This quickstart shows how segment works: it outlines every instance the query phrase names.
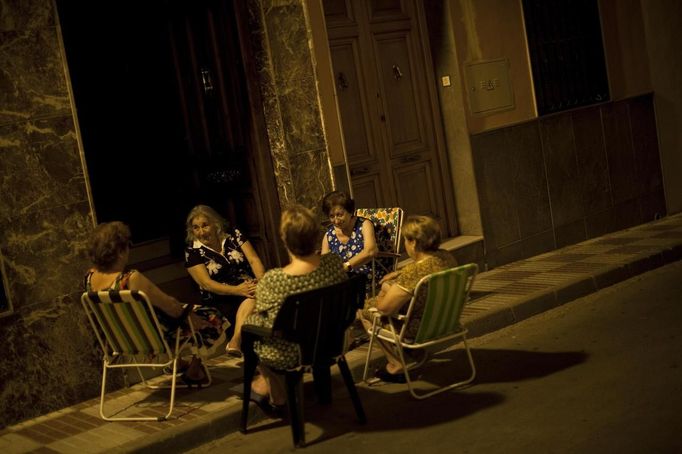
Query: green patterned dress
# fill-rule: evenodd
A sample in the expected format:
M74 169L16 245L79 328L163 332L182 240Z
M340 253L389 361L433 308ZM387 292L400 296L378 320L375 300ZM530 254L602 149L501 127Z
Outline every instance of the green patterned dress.
M308 274L295 276L286 274L282 268L276 268L267 272L259 282L256 291L256 305L254 311L247 319L245 323L247 324L271 328L278 313L285 299L289 295L327 286L349 279L344 271L342 259L334 254L325 254L320 257L320 266ZM281 339L273 338L254 343L254 349L262 364L277 369L288 369L300 365L300 353L298 345Z

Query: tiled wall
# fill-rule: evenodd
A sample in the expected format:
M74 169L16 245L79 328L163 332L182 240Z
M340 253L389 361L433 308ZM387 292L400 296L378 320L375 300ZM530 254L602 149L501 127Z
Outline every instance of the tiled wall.
M665 208L652 94L575 110L472 136L472 149L482 215L488 265L494 267L627 227L647 222L665 213Z

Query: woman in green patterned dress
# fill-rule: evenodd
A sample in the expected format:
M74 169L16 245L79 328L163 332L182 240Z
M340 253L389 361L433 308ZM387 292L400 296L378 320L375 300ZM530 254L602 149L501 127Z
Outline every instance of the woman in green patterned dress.
M267 272L259 282L256 291L256 302L254 310L244 323L271 328L276 317L284 301L289 295L327 286L348 279L341 258L334 254L320 255L317 251L320 235L319 224L310 210L300 205L295 205L283 211L281 219L280 234L290 258L290 263L282 268L275 268ZM253 381L251 399L262 408L272 405L283 405L286 399L285 386L269 368L284 369L297 366L299 359L299 348L297 344L274 338L257 342L253 347L259 358L259 367L260 375Z

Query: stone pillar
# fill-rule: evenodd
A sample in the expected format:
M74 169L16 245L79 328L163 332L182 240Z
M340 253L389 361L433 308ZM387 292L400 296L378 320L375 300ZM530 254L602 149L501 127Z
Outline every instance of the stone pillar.
M322 197L332 189L332 173L322 120L313 53L310 44L310 31L303 0L249 0L248 6L249 18L249 28L252 33L250 43L255 55L265 118L280 204L283 208L292 203L300 203L311 208L317 208Z

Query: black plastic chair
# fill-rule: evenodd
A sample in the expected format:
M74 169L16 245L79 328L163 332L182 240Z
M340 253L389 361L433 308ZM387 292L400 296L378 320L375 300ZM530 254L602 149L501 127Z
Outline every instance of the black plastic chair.
M277 337L299 344L301 353L301 365L293 369L273 371L284 376L287 390L287 405L294 445L300 447L305 445L303 409L303 373L308 370L313 370L315 391L321 403L331 403L331 377L330 368L334 363L338 365L354 406L358 421L363 425L367 420L349 368L344 355L344 345L345 333L355 318L357 309L362 308L364 302L366 277L361 274L341 283L289 296L285 301L277 316L272 329L264 328L252 325L244 325L242 329L242 349L244 356L244 397L241 418L241 430L244 434L247 429L251 383L259 360L253 349L253 345L256 340L268 337Z

